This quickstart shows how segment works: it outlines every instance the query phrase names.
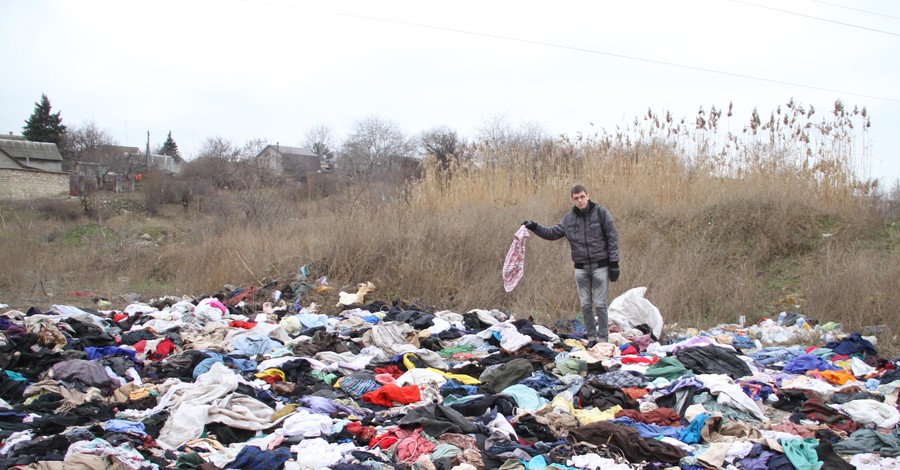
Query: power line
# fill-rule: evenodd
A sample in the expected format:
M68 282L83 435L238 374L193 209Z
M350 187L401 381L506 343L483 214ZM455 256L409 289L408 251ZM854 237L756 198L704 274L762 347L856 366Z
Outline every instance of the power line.
M888 15L886 14L875 12L865 10L851 7L821 0L811 0L818 3L819 3L850 10L868 14L882 17L900 20L900 17Z
M533 40L467 30L369 16L349 13L344 13L297 6L272 3L259 0L240 0L245 2L263 5L292 8L317 13L348 17L381 22L443 31L542 46L606 56L691 70L771 83L791 86L845 95L849 95L886 101L900 103L900 99L884 97L802 84L713 69L627 55L579 47Z
M741 0L731 0L733 2L775 11L807 18L814 19L831 23L860 29L896 36L900 37L900 33L891 32L843 22L828 19L777 8L767 6Z

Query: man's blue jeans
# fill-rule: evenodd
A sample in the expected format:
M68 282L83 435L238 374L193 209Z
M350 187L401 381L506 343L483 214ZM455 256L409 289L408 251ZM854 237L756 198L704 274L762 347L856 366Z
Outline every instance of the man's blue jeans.
M575 277L577 285L581 310L583 315L587 338L602 341L608 340L608 290L609 284L607 267L593 268L586 267L582 269L575 269Z

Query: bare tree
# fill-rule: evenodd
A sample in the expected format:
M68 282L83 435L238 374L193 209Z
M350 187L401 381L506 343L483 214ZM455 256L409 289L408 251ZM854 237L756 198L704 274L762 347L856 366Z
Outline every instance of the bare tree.
M332 130L327 125L319 124L307 130L305 134L304 146L312 150L317 155L324 160L329 163L334 156L334 151L336 147L335 140Z
M349 178L359 180L369 176L380 176L389 171L398 164L399 157L408 157L412 152L412 146L396 123L379 117L369 117L357 122L354 127L352 132L343 143L339 162L342 168Z
M235 161L240 159L241 155L241 149L237 148L232 141L220 136L206 138L197 155L198 158L213 158L225 161Z
M440 169L445 171L449 169L452 163L468 160L469 154L466 141L458 136L457 132L447 127L442 126L423 132L419 137L418 141L424 154L435 159Z

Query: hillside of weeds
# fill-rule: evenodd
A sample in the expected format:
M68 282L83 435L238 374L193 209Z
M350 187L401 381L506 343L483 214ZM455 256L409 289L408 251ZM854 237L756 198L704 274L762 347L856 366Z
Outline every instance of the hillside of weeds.
M328 195L316 194L292 184L259 183L243 188L212 188L202 194L160 201L149 194L98 195L91 216L85 215L83 200L48 200L2 205L0 302L19 309L56 304L89 305L94 295L114 300L131 291L150 296L213 294L228 286L258 285L295 276L304 264L327 278L335 290L353 290L356 283L370 281L376 285L375 299L402 299L438 309L496 308L544 321L573 317L579 311L567 243L528 239L525 276L513 293L503 291L500 268L513 235L525 218L552 226L571 206L569 190L576 182L586 185L593 200L610 208L620 231L622 276L611 288L612 298L635 286L648 286L647 296L671 325L707 327L745 315L749 321L794 310L823 322L840 321L847 332L881 324L881 344L892 344L900 309L900 226L890 199L876 184L854 178L865 152L866 111L846 111L839 104L823 118L791 102L765 120L755 112L746 126L734 131L724 128L721 110L700 111L692 123L648 112L623 129L533 141L516 135L470 143L466 158L454 158L448 166L426 161L422 177L401 183L337 181ZM335 311L336 294L320 307L324 312Z

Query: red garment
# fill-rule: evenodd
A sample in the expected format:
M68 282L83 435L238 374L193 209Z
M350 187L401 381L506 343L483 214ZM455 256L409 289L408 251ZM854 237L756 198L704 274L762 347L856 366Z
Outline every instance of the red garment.
M524 275L525 253L525 243L530 234L526 227L523 224L517 231L505 259L502 270L505 291L510 292L513 290Z
M248 330L253 328L256 327L257 323L255 322L240 321L234 320L229 323L229 326L239 328L248 329Z
M113 315L113 321L115 322L119 322L128 318L128 315L120 313L117 313Z
M376 390L367 393L362 396L363 400L380 406L389 407L393 406L393 402L397 402L403 404L408 404L416 402L421 399L421 394L418 386L414 385L405 386L401 387L394 384L387 384Z
M399 369L396 365L390 365L385 367L378 367L374 369L375 374L387 374L391 375L395 379L400 377L404 372Z
M252 285L248 287L243 289L238 293L224 301L225 305L233 307L242 301L249 297L253 297L258 291L259 289L256 285Z
M629 356L627 357L622 357L620 361L624 364L640 363L647 364L655 364L660 358L656 356Z
M139 353L143 353L145 349L146 345L146 340L140 340L132 345L133 348Z
M623 356L633 355L637 355L639 352L634 346L630 345L628 345L628 346L621 350L620 354Z
M398 442L401 439L413 434L413 431L403 429L399 427L393 427L383 434L375 437L369 442L369 448L377 446L382 449L387 449Z
M351 434L362 440L368 442L376 436L377 432L376 428L369 426L365 426L358 422L350 422L344 428Z
M178 347L167 338L159 343L155 351L147 355L149 360L157 360L165 358L178 348Z

